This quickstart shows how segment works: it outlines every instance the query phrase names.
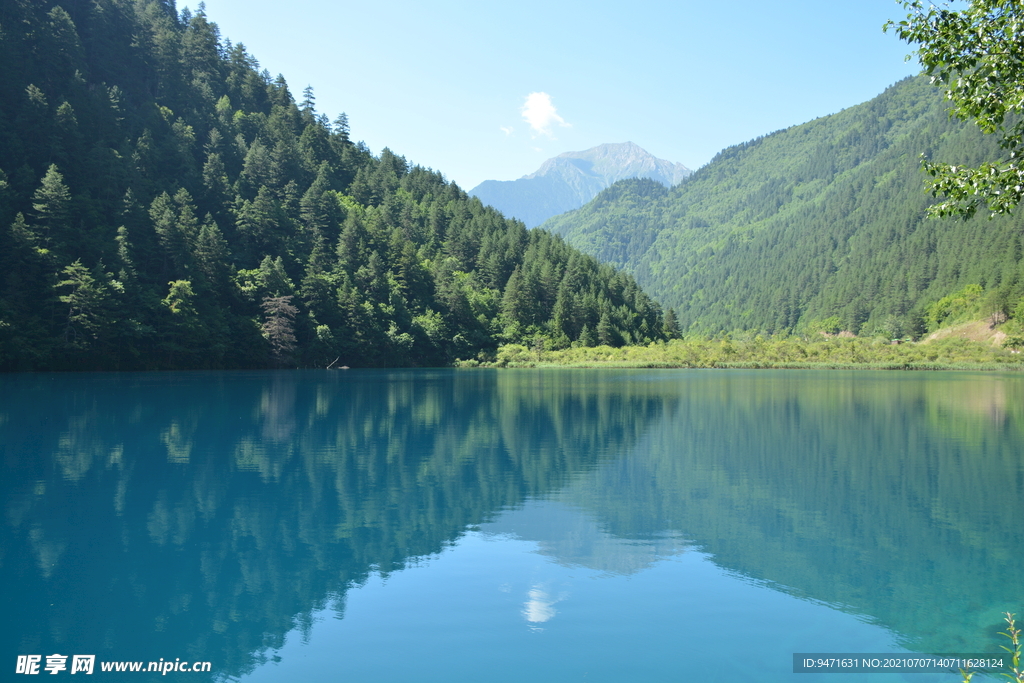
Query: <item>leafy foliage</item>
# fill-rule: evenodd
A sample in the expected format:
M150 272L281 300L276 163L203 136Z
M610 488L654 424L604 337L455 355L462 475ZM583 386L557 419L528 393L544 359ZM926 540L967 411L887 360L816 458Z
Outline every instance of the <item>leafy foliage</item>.
M492 367L511 367L559 366L566 367L702 368L764 368L930 370L951 369L1002 370L1024 370L1020 355L1009 344L1003 348L959 338L948 338L938 341L896 344L881 338L765 338L758 335L747 339L697 337L647 345L616 348L603 345L556 350L530 349L518 344L510 344L500 347Z
M926 10L921 0L904 0L903 6L910 11L905 21L887 23L886 30L893 28L901 39L920 46L916 53L933 83L943 88L947 99L953 102L952 113L963 120L974 120L985 134L1000 133L1000 146L1009 159L967 167L962 165L924 161L924 167L933 178L931 188L934 196L947 198L929 209L936 216L959 215L969 219L983 205L994 215L1008 212L1024 199L1024 166L1020 163L1024 149L1024 120L1018 116L1024 105L1024 8L1017 0L971 0L965 9L955 10L930 4Z
M983 292L982 288L976 284L970 284L959 291L944 297L928 306L926 310L926 317L930 329L935 329L947 322L952 322L962 318L965 313L974 313L975 306L981 297Z
M539 340L551 348L567 347L604 320L619 343L646 343L664 338L661 310L631 278L580 253L545 231L533 231L481 204L437 172L411 163L387 148L375 157L363 143L353 142L347 115L330 118L317 112L311 86L297 103L283 78L272 78L241 45L223 41L203 10L176 12L173 2L158 0L97 0L72 6L20 0L3 4L0 56L6 72L0 92L0 369L128 369L315 366L444 365L460 358L490 357L501 343Z

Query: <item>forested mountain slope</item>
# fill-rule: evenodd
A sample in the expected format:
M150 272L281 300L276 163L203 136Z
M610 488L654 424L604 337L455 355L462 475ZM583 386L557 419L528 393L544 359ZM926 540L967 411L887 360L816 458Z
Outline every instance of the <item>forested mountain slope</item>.
M0 214L0 369L134 369L352 365L436 365L491 352L506 340L564 345L600 324L611 342L648 342L662 337L661 311L630 278L565 245L561 239L504 218L431 170L412 165L386 148L378 157L353 140L344 114L332 121L316 111L311 87L296 101L282 77L272 78L241 45L225 42L204 12L177 11L173 0L0 0Z
M995 139L981 135L974 126L949 119L941 93L921 77L903 80L867 103L724 150L713 160L671 191L641 180L621 181L578 210L552 219L543 225L583 250L628 271L666 306L675 308L683 331L712 332L738 330L782 332L806 329L836 315L840 327L853 331L898 334L923 331L927 306L969 284L982 286L985 310L1011 312L1021 297L1022 218L978 218L968 221L927 219L923 213L932 199L925 194L919 156L968 165L999 156Z

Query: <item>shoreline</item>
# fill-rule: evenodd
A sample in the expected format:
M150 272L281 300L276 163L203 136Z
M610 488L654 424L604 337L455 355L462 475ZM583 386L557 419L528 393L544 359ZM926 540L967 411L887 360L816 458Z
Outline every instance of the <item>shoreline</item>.
M965 339L950 339L930 342L893 344L885 340L858 338L818 340L782 339L771 340L758 337L752 340L712 339L677 340L640 347L573 347L556 350L532 348L516 344L503 345L490 357L456 361L453 366L465 368L480 367L512 368L523 367L712 369L810 369L934 371L954 370L977 371L1024 371L1024 356L1011 350Z

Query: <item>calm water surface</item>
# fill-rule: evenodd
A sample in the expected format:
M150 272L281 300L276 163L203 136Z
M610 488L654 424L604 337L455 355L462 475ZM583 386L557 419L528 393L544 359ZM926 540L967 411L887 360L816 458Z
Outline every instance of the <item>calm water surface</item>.
M862 675L792 674L794 652L998 652L1001 611L1024 611L1024 377L997 374L746 371L428 371L0 375L0 580L3 586L2 665L13 676L18 655L96 654L97 661L211 661L214 673L94 674L103 680L468 682L473 681L865 681ZM876 675L870 683L956 681L956 675Z

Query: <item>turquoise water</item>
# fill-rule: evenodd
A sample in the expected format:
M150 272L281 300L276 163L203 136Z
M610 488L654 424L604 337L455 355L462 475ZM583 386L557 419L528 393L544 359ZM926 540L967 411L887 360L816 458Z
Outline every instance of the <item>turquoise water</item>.
M1024 378L997 374L770 371L448 371L430 370L0 376L0 496L0 578L3 582L3 657L12 672L19 655L95 654L98 661L210 661L212 673L95 673L108 680L374 681L865 681L862 674L793 674L793 652L998 652L1001 611L1024 613ZM956 675L873 674L869 681L956 681Z

